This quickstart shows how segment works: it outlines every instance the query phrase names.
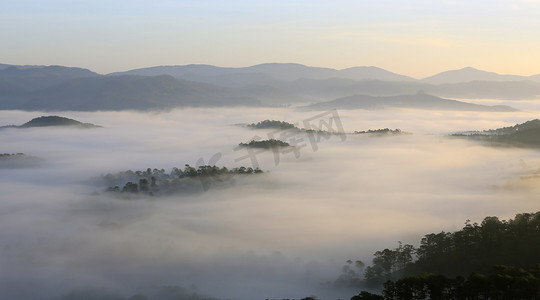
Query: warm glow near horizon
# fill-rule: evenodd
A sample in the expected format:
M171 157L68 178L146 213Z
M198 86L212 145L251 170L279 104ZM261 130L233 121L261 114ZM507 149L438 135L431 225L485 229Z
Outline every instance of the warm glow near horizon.
M471 67L500 74L533 75L540 73L540 60L537 55L540 44L538 37L540 30L540 2L527 0L499 1L399 1L393 0L373 2L357 1L276 1L272 2L246 1L160 1L156 2L136 1L79 1L75 2L26 0L22 1L7 1L0 13L0 31L3 41L0 50L0 64L58 65L84 67L99 73L106 73L159 65L207 64L226 67L244 67L268 62L298 63L311 66L341 69L356 66L375 66L397 73L417 78L423 78L443 71Z

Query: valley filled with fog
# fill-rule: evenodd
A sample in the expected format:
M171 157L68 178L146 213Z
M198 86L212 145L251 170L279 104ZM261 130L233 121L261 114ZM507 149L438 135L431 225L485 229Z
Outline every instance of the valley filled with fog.
M361 260L368 266L375 250L397 247L398 241L415 244L425 233L456 230L467 220L477 222L488 215L506 219L522 212L534 212L538 207L535 195L539 193L540 152L536 149L485 145L479 142L448 137L455 132L500 128L535 119L540 111L540 101L468 100L472 103L491 105L508 105L521 110L512 112L479 112L400 109L374 110L302 111L291 108L188 108L157 112L72 112L0 111L1 125L22 124L35 117L55 114L102 126L98 128L5 128L0 131L1 152L22 153L41 159L35 164L0 168L0 229L0 288L14 299L71 299L84 299L93 295L129 297L137 294L161 298L194 294L221 299L267 299L300 298L315 294L321 299L348 299L359 291L335 288L333 284L346 260ZM129 170L163 169L168 173L173 167L184 168L185 163L194 166L208 164L228 167L259 167L264 173L251 176L235 175L227 185L212 185L205 191L156 197L117 197L104 192L106 187L96 183L101 175ZM338 120L345 134L326 135L315 142L304 132L295 133L296 147L287 151L264 151L251 158L238 144L276 136L272 130L246 128L243 124L255 123L268 119L295 123L303 129L306 119L320 127L320 119L335 127ZM372 136L351 133L381 128L399 129L410 134L391 136Z

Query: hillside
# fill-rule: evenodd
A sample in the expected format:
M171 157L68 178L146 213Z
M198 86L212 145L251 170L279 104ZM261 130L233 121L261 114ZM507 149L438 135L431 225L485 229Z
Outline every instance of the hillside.
M342 274L335 283L343 286L361 286L363 282L369 286L384 286L382 293L385 297L364 291L350 300L372 299L537 299L540 294L540 266L538 262L538 254L540 250L540 237L539 230L540 212L517 214L514 219L502 220L495 216L486 216L480 224L467 221L462 229L454 232L429 233L422 238L418 247L399 242L396 249L385 249L375 252L372 264L366 268L363 281L355 269L345 265Z
M540 82L528 80L514 81L483 81L478 80L474 81L449 84L433 85L425 88L425 91L443 97L449 97L479 99L483 98L492 99L508 99L512 100L525 99L535 99L540 97Z
M464 138L486 142L497 145L507 145L521 147L540 147L540 120L536 119L513 126L481 131L482 132L475 131L463 133L458 133L451 135L454 137Z
M109 110L124 110L128 109L137 110L166 109L189 106L196 107L244 105L253 106L260 105L260 101L252 97L245 96L238 92L233 90L208 84L192 82L177 79L167 75L153 77L124 75L126 76L80 78L71 80L61 84L17 97L17 101L10 107L3 108L34 110L69 110L86 111Z
M13 125L4 126L0 128L22 128L43 127L47 127L58 126L63 127L68 126L66 127L88 128L92 128L101 127L90 123L83 123L79 121L71 119L65 117L55 116L40 116L42 117L35 118L19 126Z
M3 69L0 69L0 82L8 82L15 87L19 87L18 91L24 91L35 90L52 86L76 78L91 77L100 76L100 75L87 69L73 67L55 66L35 66L29 67L9 66Z
M433 84L451 84L464 82L477 81L516 81L525 80L529 78L525 76L511 75L504 75L486 71L480 70L470 67L466 67L458 70L451 70L442 72L426 78L422 79L422 81Z
M331 101L318 103L298 108L302 110L316 110L339 109L374 109L397 108L405 108L426 109L443 110L476 111L507 112L516 110L507 106L489 106L474 104L453 100L440 98L420 92L414 95L406 95L382 97L362 95L357 95L340 98Z

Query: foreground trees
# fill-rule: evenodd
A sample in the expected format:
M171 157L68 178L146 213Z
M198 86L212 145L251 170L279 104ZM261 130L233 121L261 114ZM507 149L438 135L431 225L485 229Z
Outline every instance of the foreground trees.
M385 249L375 253L372 265L366 269L364 283L373 286L384 284L383 299L540 299L540 212L517 214L514 219L506 221L493 216L487 217L479 224L467 221L461 230L454 232L429 233L423 237L418 248L401 244L393 250ZM377 299L375 295L365 292L353 297L354 300L365 299Z
M387 249L375 252L372 266L366 268L365 277L370 283L384 282L396 276L412 263L415 249L412 245L404 245L399 241L399 246L393 250Z
M528 270L507 266L499 265L493 267L490 272L486 275L479 273L472 273L466 278L459 276L453 278L449 278L445 276L425 273L413 276L407 276L395 281L387 281L384 285L383 295L385 299L399 300L404 299L538 299L540 296L540 264Z
M399 247L392 250L388 249L377 251L374 255L373 264L366 269L365 276L367 281L375 284L384 282L390 279L396 279L402 276L424 273L441 274L447 276L457 276L474 272L487 273L495 265L506 265L524 268L531 268L540 262L540 212L517 214L514 219L506 221L493 216L487 217L479 224L467 221L461 230L454 232L429 233L423 237L418 248L412 246L399 243Z

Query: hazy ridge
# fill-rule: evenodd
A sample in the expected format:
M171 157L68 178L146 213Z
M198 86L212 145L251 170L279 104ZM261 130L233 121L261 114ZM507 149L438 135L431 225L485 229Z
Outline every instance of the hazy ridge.
M373 109L396 108L411 108L420 109L443 110L470 111L510 112L517 110L510 107L501 105L490 106L474 104L453 100L445 99L423 93L418 93L414 95L387 96L383 97L362 95L358 95L336 99L332 101L316 103L311 105L300 107L301 110L318 110L341 109Z
M312 67L296 64L285 64L271 63L242 68L225 68L206 65L167 66L138 69L105 75L101 75L86 69L57 66L20 66L0 65L0 109L47 110L76 110L85 111L133 109L138 110L159 110L180 107L264 106L289 105L322 102L355 95L380 96L393 96L412 95L422 91L439 97L509 99L534 99L540 95L540 75L526 76L503 75L467 68L445 72L420 80L394 73L375 67L355 67L341 70Z

